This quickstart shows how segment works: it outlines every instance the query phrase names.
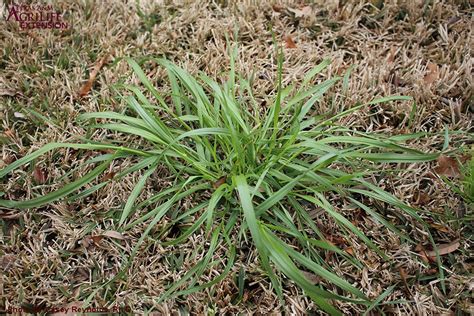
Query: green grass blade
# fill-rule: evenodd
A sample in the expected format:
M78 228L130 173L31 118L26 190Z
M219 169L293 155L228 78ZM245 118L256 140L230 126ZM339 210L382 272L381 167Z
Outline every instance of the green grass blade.
M272 260L279 269L302 288L308 296L310 296L317 305L324 311L332 315L343 315L325 300L329 298L339 298L337 296L319 288L308 281L306 279L287 254L284 248L279 243L275 242L274 236L266 229L261 229L261 233L268 248Z
M137 150L121 146L117 146L104 144L84 144L62 143L50 143L33 152L15 161L0 171L0 178L2 178L7 174L19 167L28 163L39 157L49 151L59 148L88 149L91 150L105 150L109 149L142 156L148 156L151 154L144 151Z
M262 266L268 274L271 281L280 298L282 297L282 291L281 286L277 280L269 264L269 260L267 252L263 239L260 232L259 222L257 220L252 201L249 188L246 180L244 175L233 176L233 181L236 187L244 214L244 217L248 227L249 227L253 240L259 252L259 256L261 260Z
M124 207L118 225L121 226L123 225L125 221L130 215L132 211L133 205L143 189L147 180L153 173L156 169L158 165L156 165L149 168L140 179L130 194Z
M303 80L302 86L306 86L314 77L330 65L331 61L330 59L325 59L315 67L309 72L306 74Z
M77 190L86 184L90 182L104 171L105 171L113 159L110 159L97 167L90 172L75 181L74 181L55 191L49 193L43 196L36 198L30 200L22 201L0 200L0 206L11 208L17 208L22 209L35 208L58 200Z

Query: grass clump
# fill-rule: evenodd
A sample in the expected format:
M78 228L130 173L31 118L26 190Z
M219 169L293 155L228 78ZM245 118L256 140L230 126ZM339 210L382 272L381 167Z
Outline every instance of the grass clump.
M403 96L386 97L352 107L331 117L319 117L310 115L322 96L342 78L336 77L315 85L310 85L314 78L330 64L326 59L306 75L301 85L282 87L282 70L283 58L280 52L277 87L269 108L265 111L252 96L252 83L236 75L234 64L237 49L232 49L230 75L225 83L220 84L203 74L193 77L183 69L165 59L153 59L168 72L171 91L169 95L161 94L148 79L138 63L130 58L126 60L153 99L148 99L138 86L122 85L121 96L129 106L122 113L110 112L84 113L79 118L82 122L95 121L93 127L134 135L144 139L147 145L125 146L117 140L111 139L100 142L86 141L82 143L52 143L14 162L0 171L0 178L55 148L110 151L87 162L97 166L85 175L46 195L23 201L0 200L0 206L23 209L34 208L62 199L76 200L94 193L112 180L95 181L113 161L127 157L135 157L136 164L116 175L114 181L132 172L142 172L141 177L130 194L116 223L118 231L124 232L141 223L147 223L147 227L137 243L126 265L116 278L124 276L139 248L159 221L171 212L178 214L172 220L175 224L193 215L198 220L185 228L177 238L158 241L164 245L177 245L202 228L208 233L210 244L206 255L176 283L171 285L157 300L162 301L176 295L185 295L211 287L225 278L235 262L237 247L245 242L251 242L257 250L261 266L279 297L283 297L282 274L292 280L323 310L332 315L340 314L330 300L342 300L366 305L369 310L375 306L364 293L332 271L320 252L328 251L359 267L364 265L331 243L310 216L308 208L321 210L338 224L343 234L356 236L382 257L389 259L363 232L332 205L328 195L333 194L362 210L394 232L409 240L396 226L371 207L370 200L382 201L421 221L416 210L366 179L372 172L367 167L372 164L417 162L436 159L437 154L425 154L401 145L404 141L421 136L416 134L388 137L373 135L336 125L337 120L365 106L390 101L411 99ZM147 181L159 166L164 166L176 177L174 186L159 192L139 203L139 197ZM221 245L228 248L228 258L222 274L209 282L197 285L205 270L221 262L213 259L214 251ZM316 285L307 278L303 271L312 273L340 288L344 294L336 294L321 285ZM180 211L180 201L189 197L200 202L197 206Z

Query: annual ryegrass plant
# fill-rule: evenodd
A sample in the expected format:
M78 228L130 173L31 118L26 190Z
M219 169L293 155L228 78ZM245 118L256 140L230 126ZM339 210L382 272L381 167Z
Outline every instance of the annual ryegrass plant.
M375 209L370 201L380 201L422 223L416 210L370 181L369 177L380 164L421 162L435 159L438 154L425 154L402 144L420 134L385 136L357 131L337 124L339 119L367 106L398 100L411 100L403 96L384 97L364 104L357 104L329 117L313 115L324 94L344 78L335 77L314 85L315 77L331 63L325 59L308 73L299 84L282 87L283 56L279 53L276 89L267 109L260 107L252 92L252 82L239 77L235 71L236 47L230 52L230 73L222 84L203 74L193 76L178 66L165 59L152 59L167 71L170 87L169 93L159 92L136 61L127 58L128 63L145 88L145 94L139 86L121 84L119 96L129 106L119 113L110 111L81 114L79 118L81 124L92 123L91 128L109 130L142 138L140 142L125 144L116 139L98 141L88 140L81 143L52 143L12 163L0 172L0 178L52 150L63 148L103 152L88 161L89 171L84 175L47 194L22 201L0 200L0 206L21 209L31 209L60 200L78 200L93 194L112 181L118 181L127 174L136 172L141 175L116 219L116 230L126 232L137 225L145 224L147 228L140 237L122 270L114 279L125 277L140 246L151 238L165 246L178 245L196 233L203 232L209 241L204 257L177 282L170 285L157 301L210 288L228 276L236 260L237 249L245 243L251 243L258 254L260 267L269 279L276 294L282 299L285 278L292 281L323 310L332 315L340 314L331 300L341 300L365 305L371 310L387 293L372 301L358 288L333 271L324 256L325 251L360 268L364 264L330 242L309 214L311 210L318 210L337 224L344 235L358 238L377 254L389 261L381 249L334 205L332 195L367 214L390 230L409 241L398 224L386 218ZM174 178L174 185L162 190L145 199L140 197L149 179L159 167L165 167ZM114 178L100 177L113 162L127 157L133 158L134 164L117 174ZM192 224L184 226L176 238L160 238L170 227L192 217L196 218ZM201 277L207 269L224 264L221 275L203 284ZM227 247L227 258L218 260L213 256L218 247ZM304 272L313 273L325 281L318 284L312 283ZM172 222L157 233L155 229L165 216ZM242 270L237 279L240 294L242 295L244 274ZM183 199L191 199L196 202L192 207L183 208ZM327 284L338 287L337 293L330 290Z

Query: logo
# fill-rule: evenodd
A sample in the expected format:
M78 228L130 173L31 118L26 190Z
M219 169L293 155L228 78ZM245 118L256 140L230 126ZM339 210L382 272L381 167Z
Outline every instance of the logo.
M52 5L17 4L12 4L7 7L6 21L14 21L18 22L21 29L67 29L69 26L67 22L63 20L62 14L54 9Z

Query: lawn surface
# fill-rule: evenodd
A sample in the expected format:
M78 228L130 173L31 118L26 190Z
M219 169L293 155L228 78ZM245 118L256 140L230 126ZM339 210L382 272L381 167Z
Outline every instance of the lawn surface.
M437 245L460 243L456 250L441 256L445 271L444 290L435 262L427 261L420 254L431 246L427 236L406 221L405 231L419 244L416 248L360 212L355 212L331 197L335 207L363 231L386 253L390 260L384 260L356 238L343 239L330 217L316 214L314 220L330 241L357 258L365 266L361 269L333 259L333 270L374 299L393 286L380 308L384 313L400 315L432 315L474 312L472 265L472 208L441 179L440 173L457 183L461 177L458 164L466 163L472 149L473 93L472 60L472 9L468 1L402 1L397 5L382 1L318 1L314 4L262 3L257 6L246 1L230 5L223 1L182 4L104 2L60 0L53 4L69 24L68 30L20 30L18 23L1 18L0 103L1 135L0 169L49 142L78 142L80 137L104 138L113 134L103 131L92 134L75 120L80 113L123 109L124 104L110 87L117 82L139 83L122 57L142 58L150 56L165 57L193 73L203 72L212 78L225 79L229 66L229 56L226 51L226 33L232 38L237 28L239 48L236 71L245 78L254 77L254 95L263 110L276 87L277 66L271 30L284 52L283 85L295 83L326 57L333 62L318 78L327 80L352 68L348 81L330 90L312 114L337 113L355 104L390 95L412 96L414 101L393 102L365 108L345 118L340 124L359 130L392 135L429 131L430 137L411 141L410 146L426 152L437 152L443 148L445 127L450 131L448 170L443 169L447 161L386 166L371 180L412 206L420 208L422 216L430 225ZM102 283L114 276L147 226L138 224L121 239L116 236L95 237L116 228L112 218L122 207L141 174L135 174L110 184L84 200L61 202L30 210L0 210L0 267L1 271L0 308L16 307L77 305L89 300L91 307L128 306L137 313L151 308L166 315L173 311L201 314L217 313L294 314L320 314L315 306L291 281L284 285L285 303L282 307L259 266L256 253L244 244L238 248L238 260L227 277L209 290L171 299L159 304L153 301L173 282L177 282L206 252L209 237L204 234L194 234L184 245L163 247L158 240L149 239L141 246L125 280L103 288ZM30 165L3 178L0 187L6 198L16 200L30 198L59 188L68 170L91 158L76 150L61 150L43 156ZM172 185L173 177L167 170L159 168L147 182L140 200ZM155 63L146 63L143 70L160 91L169 91L164 70ZM364 312L363 306L342 302L334 302L343 313L355 315ZM128 167L126 161L110 167L109 176ZM239 297L238 276L245 269L244 293ZM208 269L202 282L211 280L223 271ZM95 69L97 73L90 90L83 87ZM216 249L215 259L226 254L227 248ZM191 199L181 205L185 210L198 202ZM391 214L384 205L374 205L381 213ZM114 134L125 142L135 142L134 138ZM307 278L315 283L322 282L309 273ZM168 224L165 218L158 226Z

